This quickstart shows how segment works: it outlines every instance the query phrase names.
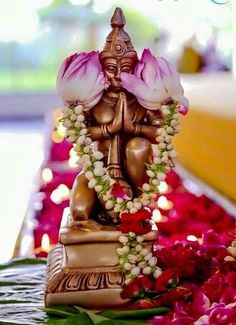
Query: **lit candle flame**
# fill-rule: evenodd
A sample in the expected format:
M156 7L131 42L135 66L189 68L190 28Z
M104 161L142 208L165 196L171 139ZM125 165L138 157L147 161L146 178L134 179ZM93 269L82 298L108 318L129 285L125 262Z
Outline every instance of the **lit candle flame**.
M44 233L42 237L41 244L41 250L48 253L50 250L51 249L50 244L50 240L48 234Z

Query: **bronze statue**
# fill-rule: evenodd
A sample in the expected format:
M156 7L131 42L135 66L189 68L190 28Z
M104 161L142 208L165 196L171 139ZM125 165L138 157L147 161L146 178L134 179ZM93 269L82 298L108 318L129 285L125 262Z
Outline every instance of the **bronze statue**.
M67 128L68 140L77 144L80 158L86 157L90 170L83 164L84 171L76 178L72 191L70 209L65 209L60 229L59 242L49 255L48 260L45 299L46 305L71 304L97 308L123 305L130 302L121 296L122 288L130 281L140 275L148 275L155 278L159 276L161 272L157 265L157 260L152 254L152 244L157 238L157 227L151 221L150 203L157 192L157 187L170 169L175 154L171 141L174 134L178 132L178 113L187 114L187 101L184 96L177 72L165 59L154 57L149 50L145 49L139 62L128 34L124 30L125 20L121 9L117 7L111 19L112 32L108 35L104 49L99 53L95 52L75 54L67 58L59 71L59 85L66 95L66 104L64 124ZM89 82L94 71L98 68L97 78L101 72L103 80L109 80L108 90L103 83L102 88L96 87L99 95L94 102L94 87L85 87L81 82L79 87L76 78L82 80L87 68L81 68L86 58L96 57L96 63L87 75ZM98 178L103 183L103 176L96 175L96 163L100 165L100 169L105 175L103 185L108 182L105 192L113 195L111 205L101 194L103 190L97 190L95 185ZM114 196L111 189L113 182L120 188L127 199ZM128 80L134 80L141 86L135 96L127 90L132 90L132 84ZM88 97L78 99L78 88L86 88ZM151 144L159 144L154 158ZM76 82L67 83L72 75ZM86 134L89 141L88 148L85 144ZM126 89L121 85L126 79ZM137 225L133 228L132 223L137 220ZM95 151L103 162L96 158ZM147 95L142 91L147 89ZM74 87L75 93L70 91ZM123 210L119 210L123 203ZM80 76L78 69L82 71ZM142 76L140 71L144 71Z
M112 30L108 35L104 49L100 54L100 61L104 72L110 82L110 86L104 93L99 103L88 112L86 118L87 127L92 140L96 142L98 150L104 153L104 161L108 168L109 175L114 179L120 182L130 197L137 197L140 193L139 189L142 185L147 177L145 171L145 163L151 163L152 154L152 148L151 143L155 143L158 128L160 124L161 118L157 111L151 111L146 109L139 104L134 96L121 87L120 72L133 73L136 64L138 60L136 52L131 42L129 35L124 31L125 19L121 9L117 7L111 19L111 24ZM100 213L100 221L104 212L98 211L94 211L99 208L96 201L96 193L93 189L88 188L88 182L82 173L76 179L72 192L70 207L73 218L76 221L93 218ZM113 211L106 211L110 216L110 222L117 219L117 213L114 215ZM104 211L104 205L101 199L100 200Z

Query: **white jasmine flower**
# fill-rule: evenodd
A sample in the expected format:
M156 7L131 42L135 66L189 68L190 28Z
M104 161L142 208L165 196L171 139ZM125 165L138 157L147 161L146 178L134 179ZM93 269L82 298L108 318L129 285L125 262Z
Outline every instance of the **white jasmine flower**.
M105 208L108 210L112 209L114 205L114 202L112 200L108 200L105 205ZM106 201L105 199L104 201Z
M157 278L162 274L162 270L158 268L154 271L154 274L153 274L155 278Z
M97 160L101 160L103 157L104 156L103 153L102 153L99 151L95 151L93 154L94 158Z
M75 142L76 138L76 136L74 135L69 136L67 139L69 142Z
M138 252L142 251L142 246L139 244L138 243L135 247L135 250Z
M95 187L95 191L99 193L102 189L102 185L96 185Z
M78 145L82 145L83 144L85 139L85 135L83 135L79 136L79 138L77 139L77 143Z
M132 266L130 263L125 263L124 265L124 269L128 271L131 270Z
M90 188L94 188L96 184L96 180L94 179L90 180L88 183L88 187Z
M142 243L144 241L144 237L142 236L137 236L136 238L137 242Z
M149 250L147 248L143 248L141 252L139 253L143 256L147 256L145 255L149 254Z
M146 171L146 172L148 176L152 178L155 177L155 173L153 171L149 170Z
M133 204L134 205L132 201L128 201L126 204L127 209L129 209L133 208Z
M73 135L77 134L75 133L77 132L73 129L69 129L71 130L67 130L67 132L66 132L68 136Z
M173 134L173 128L171 127L167 127L166 130L167 133L169 134Z
M151 267L149 266L147 266L143 268L142 272L144 275L148 275L151 274Z
M116 213L120 212L120 205L118 204L116 204L114 208L114 212Z
M130 272L132 274L130 275L137 276L140 274L140 267L135 266L135 267L132 268Z
M72 114L70 117L70 119L72 122L77 120L77 115L76 114Z
M74 110L75 114L79 115L80 114L83 112L83 106L81 105L79 105L75 107Z
M150 191L150 189L151 189L149 184L148 183L144 183L142 186L143 190L146 191Z
M163 181L165 179L166 175L164 173L160 172L157 173L157 178L161 181Z
M129 246L123 246L122 250L124 254L125 254L129 252Z
M86 135L87 134L87 130L88 129L84 128L80 130L80 135Z
M86 119L85 118L83 114L81 114L77 116L77 121L82 122Z
M147 254L144 258L144 260L149 261L152 257L152 253L151 252Z
M83 150L85 154L86 153L89 153L91 149L90 146L85 146Z
M65 119L63 122L63 126L67 128L71 127L72 126L72 122L68 119Z
M138 266L143 269L145 267L146 267L147 264L146 261L142 261L138 263Z
M134 208L138 209L137 210L141 209L142 205L141 202L134 202Z
M95 168L94 171L94 175L99 176L103 176L104 175L104 171L103 168Z
M123 235L122 234L119 238L119 241L124 244L128 242L128 240L127 236Z
M171 150L170 153L170 157L172 158L176 158L177 154L175 150Z
M89 180L92 180L93 178L93 172L92 171L88 171L85 173L85 177Z
M155 266L157 263L157 258L153 256L153 257L150 258L148 262L149 265L151 266Z

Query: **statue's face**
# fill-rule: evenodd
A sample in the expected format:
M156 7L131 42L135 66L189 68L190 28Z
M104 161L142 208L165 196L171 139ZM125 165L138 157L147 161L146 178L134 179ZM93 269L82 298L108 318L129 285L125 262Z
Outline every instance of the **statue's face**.
M120 73L123 72L129 73L133 73L135 65L135 61L131 58L127 58L123 58L119 60L114 58L107 58L102 62L103 70L109 81L111 85L110 84L110 88L114 91L118 91L122 88L121 84Z

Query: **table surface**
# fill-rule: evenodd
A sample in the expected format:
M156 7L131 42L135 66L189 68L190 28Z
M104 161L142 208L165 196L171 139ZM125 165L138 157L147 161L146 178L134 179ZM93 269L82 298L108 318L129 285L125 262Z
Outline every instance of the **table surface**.
M37 263L31 265L29 261L25 260L23 261L19 261L20 263L24 262L28 264L11 265L10 263L6 268L0 265L0 324L25 324L23 325L41 324L47 322L47 314L43 311L44 301L44 288L45 260L32 260L31 263Z

